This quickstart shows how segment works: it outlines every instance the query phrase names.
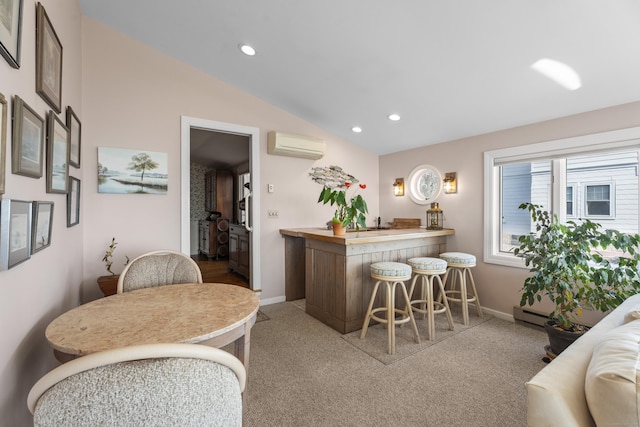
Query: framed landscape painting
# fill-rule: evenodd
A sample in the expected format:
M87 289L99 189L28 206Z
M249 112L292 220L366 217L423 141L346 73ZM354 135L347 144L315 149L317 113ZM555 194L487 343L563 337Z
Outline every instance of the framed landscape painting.
M48 118L47 147L47 193L61 193L66 194L68 190L69 162L69 130L53 111L50 111Z
M66 125L70 133L70 141L69 164L74 167L79 168L80 166L81 142L81 123L79 119L72 108L73 107L68 106L66 112Z
M80 192L81 184L80 180L74 177L70 176L69 179L69 191L67 194L67 227L71 227L75 225L79 224L80 208Z
M116 148L98 147L98 193L134 194L166 194L168 187L168 157L167 153Z
M58 37L49 19L45 9L39 2L36 11L36 91L51 107L57 113L61 113L62 75L62 46Z
M43 171L43 156L46 136L44 119L39 115L19 97L14 96L13 115L12 156L12 173L37 178L42 177Z
M31 237L32 215L32 202L9 199L3 198L0 202L0 270L7 270L29 259L31 255Z
M37 201L33 203L33 212L32 217L33 219L32 232L31 253L33 254L51 245L51 239L53 220L54 202L43 202Z
M22 10L23 0L0 0L0 53L12 68L20 68L20 48L21 42Z

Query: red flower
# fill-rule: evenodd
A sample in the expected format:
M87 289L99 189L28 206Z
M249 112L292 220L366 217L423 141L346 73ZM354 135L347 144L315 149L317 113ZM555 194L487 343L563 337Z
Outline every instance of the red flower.
M366 184L359 184L359 187L362 189L366 189Z
M347 189L351 186L351 182L347 181L345 181L344 184Z

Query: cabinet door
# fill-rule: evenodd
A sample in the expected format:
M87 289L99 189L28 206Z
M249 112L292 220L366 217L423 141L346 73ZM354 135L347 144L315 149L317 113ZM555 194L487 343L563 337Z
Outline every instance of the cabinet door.
M238 268L239 242L239 236L234 233L234 229L232 227L229 237L229 268L233 270Z
M216 210L215 207L216 178L215 172L210 172L205 175L205 211L211 212Z
M250 270L249 267L249 242L248 233L239 236L239 251L238 260L239 270L245 272L245 275L248 276Z
M216 202L216 209L214 210L221 212L221 217L230 219L233 221L235 217L233 208L234 204L233 179L233 173L230 171L222 170L218 170L216 178L216 188L215 192Z

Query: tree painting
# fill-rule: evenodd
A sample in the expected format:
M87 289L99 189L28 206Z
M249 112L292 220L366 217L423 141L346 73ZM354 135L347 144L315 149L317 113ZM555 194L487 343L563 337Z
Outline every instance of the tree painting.
M158 163L153 160L147 153L139 153L139 154L132 156L128 167L127 168L128 170L132 170L136 172L141 172L141 176L140 181L143 182L144 180L144 175L145 171L150 170L156 169L158 167Z
M98 191L102 193L139 194L166 194L168 187L168 159L167 153L103 147L98 147Z

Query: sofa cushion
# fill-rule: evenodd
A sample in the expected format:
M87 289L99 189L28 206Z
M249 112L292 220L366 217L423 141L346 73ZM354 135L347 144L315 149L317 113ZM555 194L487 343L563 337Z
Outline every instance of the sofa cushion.
M632 322L631 321L635 320L640 319L640 307L637 307L625 314L624 323Z
M587 371L585 379L585 395L592 416L597 425L640 426L640 397L638 385L640 356L640 320L635 320L610 330L595 347Z

